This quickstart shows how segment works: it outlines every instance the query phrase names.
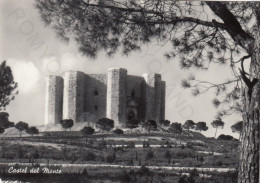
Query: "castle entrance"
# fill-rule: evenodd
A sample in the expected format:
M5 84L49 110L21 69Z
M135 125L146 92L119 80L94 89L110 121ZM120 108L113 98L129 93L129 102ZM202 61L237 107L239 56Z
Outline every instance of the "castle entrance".
M128 114L127 119L130 120L136 119L136 117L133 111L130 111Z
M130 120L137 119L138 114L137 110L137 106L138 106L134 99L130 99L132 100L128 101L127 108L127 119Z

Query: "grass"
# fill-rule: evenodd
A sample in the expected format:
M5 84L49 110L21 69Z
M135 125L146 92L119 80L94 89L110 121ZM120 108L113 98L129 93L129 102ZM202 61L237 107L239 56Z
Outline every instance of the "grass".
M137 134L118 135L112 134L100 134L84 137L79 132L45 132L42 136L28 137L5 137L1 139L0 146L0 162L11 162L40 163L52 164L53 163L74 163L109 164L147 166L162 166L185 167L201 167L234 168L238 168L238 150L239 142L234 140L230 141L217 140L210 138L192 138L188 137L184 138L176 138L170 135L165 135L147 134L143 135ZM82 180L88 180L95 181L95 176L109 177L109 179L115 182L120 181L121 169L111 168L96 168L87 169L88 177L84 177L81 173L84 169L81 167L63 167L63 172L70 174L78 174L79 177L83 176ZM147 176L139 176L138 172L133 172L138 175L132 173L128 170L126 175L131 177L131 181L138 182L139 180L151 182L164 180L164 182L172 182L177 181L182 177L178 174L171 174L167 171L161 172L159 170L153 173L152 180ZM157 148L148 147L146 148L134 148L137 144L141 145L145 142L151 145L157 145L162 146ZM207 183L220 178L213 173L211 179L208 177ZM227 179L227 175L223 174L223 180L232 182L234 180ZM129 147L119 147L115 148L110 145L127 145ZM58 179L65 180L63 179L57 175ZM215 156L214 153L220 153Z

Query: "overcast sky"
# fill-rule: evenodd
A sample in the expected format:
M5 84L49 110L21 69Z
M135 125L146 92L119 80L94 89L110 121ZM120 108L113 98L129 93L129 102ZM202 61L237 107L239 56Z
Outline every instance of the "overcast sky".
M180 83L189 73L194 73L198 79L211 81L218 83L232 77L229 68L226 66L212 65L208 71L185 70L181 70L179 66L178 60L167 61L163 55L169 46L161 47L153 43L142 48L142 51L133 53L126 57L119 54L111 58L106 57L106 55L101 53L95 60L93 60L80 54L75 43L71 41L67 44L59 40L52 29L44 26L37 11L33 6L33 0L0 0L0 39L1 43L0 54L0 61L7 60L7 64L11 66L15 79L18 83L19 87L19 94L16 98L7 108L10 116L9 119L14 122L23 121L27 122L31 125L43 125L44 119L45 79L50 74L62 75L63 72L70 69L82 71L86 73L105 73L108 67L119 67L126 68L131 75L140 75L147 72L156 72L162 74L162 79L166 81L166 118L173 122L179 122L184 123L187 119L191 119L196 122L201 121L205 121L209 127L209 131L203 133L208 136L214 136L214 130L210 124L215 118L216 112L216 108L211 104L214 97L214 91L196 97L192 96L190 90L185 90L181 88ZM241 119L240 115L236 114L222 119L225 123L224 129L219 130L218 134L231 134L237 137L237 135L231 132L230 126Z

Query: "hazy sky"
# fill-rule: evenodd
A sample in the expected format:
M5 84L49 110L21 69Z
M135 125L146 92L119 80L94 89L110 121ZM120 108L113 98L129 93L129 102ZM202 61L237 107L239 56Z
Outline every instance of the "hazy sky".
M23 121L27 122L31 125L42 125L44 121L45 78L50 74L62 75L63 72L70 69L82 71L86 73L105 73L108 67L119 67L126 68L131 75L140 75L146 72L156 72L161 74L167 85L166 98L166 118L173 122L179 122L183 123L188 119L193 119L195 122L202 121L208 122L209 130L203 133L208 136L214 136L214 130L210 124L215 118L216 112L216 108L211 104L214 97L214 91L195 97L191 96L191 91L182 89L180 85L181 81L190 73L194 73L198 79L211 81L218 83L232 77L228 66L211 65L211 69L207 71L185 70L181 70L179 66L178 60L168 61L162 56L169 47L159 47L156 43L152 43L142 48L141 52L134 52L127 57L119 54L111 58L106 57L106 55L101 53L95 60L93 60L80 54L75 43L71 41L67 44L59 40L52 29L44 26L37 11L33 6L33 0L0 0L0 39L1 43L0 54L0 61L7 60L7 64L11 66L15 79L19 85L19 94L16 98L7 108L10 116L9 119L14 122ZM224 129L219 130L218 134L222 133L231 134L237 137L237 135L231 132L230 126L242 118L237 114L222 119L225 123Z

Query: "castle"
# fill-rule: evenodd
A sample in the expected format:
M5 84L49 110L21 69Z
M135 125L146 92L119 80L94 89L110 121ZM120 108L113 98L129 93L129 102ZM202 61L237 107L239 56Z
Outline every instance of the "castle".
M76 122L95 121L101 118L106 117L114 120L116 126L120 126L124 124L126 120L134 119L145 120L152 119L158 121L165 118L165 91L166 85L164 81L161 81L161 75L154 73L146 73L141 77L139 76L127 75L127 70L122 68L109 68L106 74L87 74L77 71L66 71L63 77L59 76L51 75L48 77L46 90L45 124L57 124L63 119L72 119Z

